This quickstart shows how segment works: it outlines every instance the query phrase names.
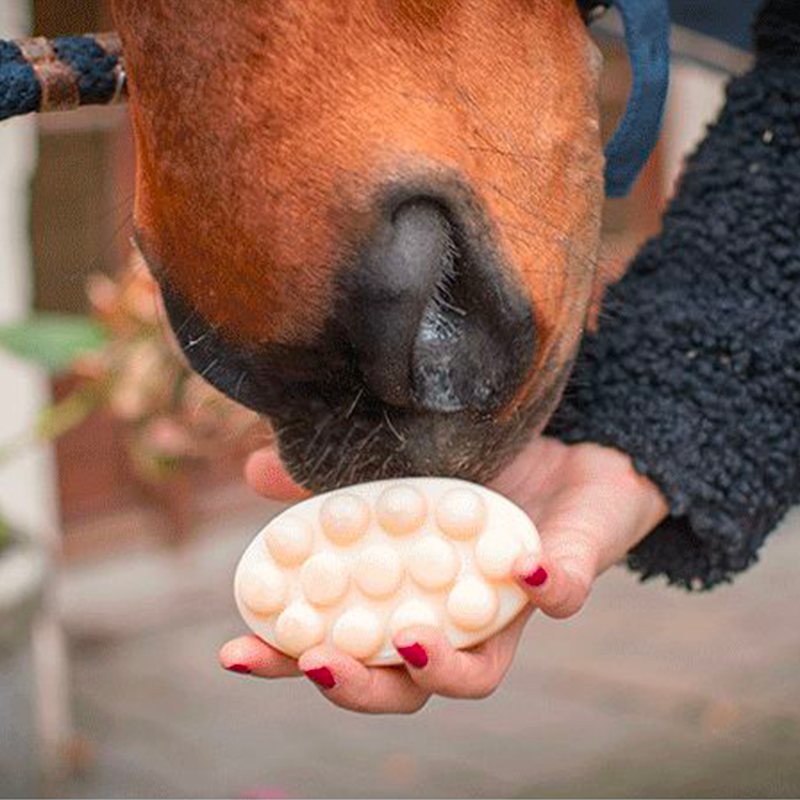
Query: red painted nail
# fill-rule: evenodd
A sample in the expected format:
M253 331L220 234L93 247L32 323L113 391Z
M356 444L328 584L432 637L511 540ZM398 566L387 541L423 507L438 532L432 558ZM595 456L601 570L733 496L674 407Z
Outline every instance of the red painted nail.
M535 571L524 579L526 584L533 587L538 588L544 585L547 581L549 577L548 573L544 568L540 567Z
M402 658L414 668L421 669L427 666L429 659L425 650L420 644L416 643L412 645L404 647L398 647L397 649Z
M308 678L321 687L327 690L334 688L336 686L336 682L332 673L328 668L323 667L306 671L305 673Z
M225 668L228 670L228 671L241 674L251 674L252 670L248 667L244 665L240 664L233 664Z

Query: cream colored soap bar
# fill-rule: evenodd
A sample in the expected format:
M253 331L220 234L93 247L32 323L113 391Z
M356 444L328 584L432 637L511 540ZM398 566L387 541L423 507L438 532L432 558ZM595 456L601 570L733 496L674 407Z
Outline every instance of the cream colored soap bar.
M310 499L295 506L273 520L251 544L240 561L235 578L235 598L246 624L265 641L294 658L325 641L369 665L390 665L403 663L391 643L395 632L419 624L439 626L457 649L477 645L509 624L523 608L527 598L510 575L514 560L524 552L541 553L540 537L527 515L509 500L485 488L458 480L421 478L363 484Z

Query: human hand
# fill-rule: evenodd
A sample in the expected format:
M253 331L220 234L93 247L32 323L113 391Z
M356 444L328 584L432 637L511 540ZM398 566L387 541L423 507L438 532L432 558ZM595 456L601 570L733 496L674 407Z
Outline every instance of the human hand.
M667 506L655 485L635 472L629 458L620 452L590 444L567 446L551 438L536 438L491 486L521 506L536 524L543 543L542 557L522 556L515 565L516 579L531 603L508 627L482 644L467 651L456 651L437 629L419 626L398 632L393 642L407 666L370 668L326 645L314 648L297 661L282 654L253 635L230 641L220 652L221 663L227 669L269 679L305 675L315 682L330 701L349 710L367 713L411 713L422 708L432 695L477 699L493 693L509 669L527 621L536 608L557 619L571 617L582 608L597 577L620 560L667 515ZM253 489L264 496L284 501L301 500L309 495L291 481L273 450L256 452L247 463L246 476Z

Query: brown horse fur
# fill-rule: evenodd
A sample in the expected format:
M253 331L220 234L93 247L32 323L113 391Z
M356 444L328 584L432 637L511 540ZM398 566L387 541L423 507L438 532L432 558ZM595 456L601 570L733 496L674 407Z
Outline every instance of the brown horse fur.
M541 428L557 399L588 318L596 283L603 182L603 157L599 128L598 85L602 61L572 0L113 0L128 66L131 108L138 158L135 219L144 256L186 303L229 340L247 344L312 345L324 332L337 270L371 226L376 191L385 184L427 175L456 176L480 203L495 245L529 298L537 329L537 348L522 389L490 422L482 419L478 443L458 455L457 463L429 457L402 468L484 478L498 469L524 437ZM490 431L546 402L533 421L507 428L502 445ZM316 482L297 462L293 470L306 483L324 488L345 478L334 470ZM378 477L379 470L365 467L348 478Z

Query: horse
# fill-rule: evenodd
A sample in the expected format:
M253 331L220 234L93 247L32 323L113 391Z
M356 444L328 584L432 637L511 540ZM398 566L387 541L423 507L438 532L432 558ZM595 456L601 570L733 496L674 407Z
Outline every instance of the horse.
M604 154L598 99L603 60L586 24L609 4L570 0L201 0L112 0L119 40L95 42L94 83L68 79L92 71L62 44L23 52L52 86L28 104L64 106L128 97L136 147L135 241L159 284L172 330L192 367L216 388L271 420L284 464L296 482L314 491L396 476L437 475L486 482L501 471L551 417L568 381L582 337L597 314L606 280L598 261L603 200L615 168L624 192L652 147L663 107L668 20L661 0L617 0L627 26L638 109L639 154L629 148L636 110Z

